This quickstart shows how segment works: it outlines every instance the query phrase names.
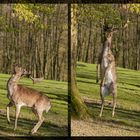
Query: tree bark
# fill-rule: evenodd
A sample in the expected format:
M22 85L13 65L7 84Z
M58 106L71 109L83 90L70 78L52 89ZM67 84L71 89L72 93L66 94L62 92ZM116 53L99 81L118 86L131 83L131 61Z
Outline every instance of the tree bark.
M77 15L78 5L76 4L72 4L71 7L71 52L72 50L71 55L71 59L72 57L71 62L71 115L74 117L76 117L80 119L83 119L88 117L88 110L85 104L84 103L84 102L79 93L78 86L77 88L76 75L76 63L77 47Z

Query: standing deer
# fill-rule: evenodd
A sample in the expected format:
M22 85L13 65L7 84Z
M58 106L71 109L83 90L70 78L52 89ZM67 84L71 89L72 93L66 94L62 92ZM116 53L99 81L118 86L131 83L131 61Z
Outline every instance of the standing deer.
M115 59L113 54L111 50L111 44L113 33L119 30L119 28L114 28L112 27L105 26L104 31L105 32L105 36L103 46L101 52L101 53L98 59L98 63L96 68L97 68L96 82L98 83L99 79L99 63L100 65L100 77L101 75L100 92L101 102L102 102L100 114L99 116L101 117L102 115L103 110L104 106L104 98L110 94L111 93L113 97L113 106L112 117L114 117L116 104L117 93L116 72ZM123 28L120 28L121 29L125 29L128 25L128 22L130 21L127 21Z
M34 127L30 132L32 134L34 134L39 128L43 122L44 120L43 113L44 111L48 112L51 107L50 101L47 96L36 90L26 87L22 85L18 84L18 82L23 75L28 75L28 73L25 69L21 68L23 67L15 66L14 71L14 73L10 78L7 83L7 86L8 92L7 96L10 101L6 108L7 110L7 117L8 123L10 123L9 112L9 108L15 105L16 109L16 116L14 130L16 130L17 126L17 121L20 111L21 107L24 106L30 107L35 115L37 116L38 120L37 124Z
M111 93L112 93L113 99L113 107L112 116L114 116L116 104L117 91L116 74L115 60L113 55L111 51L111 42L113 33L113 29L108 29L106 32L105 37L105 41L103 45L102 55L100 56L102 56L100 65L101 79L100 89L100 93L102 104L100 115L101 118L103 110L104 104L104 97L110 94Z

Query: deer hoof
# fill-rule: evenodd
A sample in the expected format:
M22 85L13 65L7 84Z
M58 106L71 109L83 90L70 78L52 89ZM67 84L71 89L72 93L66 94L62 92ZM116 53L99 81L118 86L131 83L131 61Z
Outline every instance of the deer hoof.
M17 128L14 128L14 132L16 129Z
M113 111L112 116L113 118L115 113Z
M7 121L8 124L10 124L10 121Z
M99 117L102 117L102 114L99 114Z
M33 129L28 133L33 134L37 132Z

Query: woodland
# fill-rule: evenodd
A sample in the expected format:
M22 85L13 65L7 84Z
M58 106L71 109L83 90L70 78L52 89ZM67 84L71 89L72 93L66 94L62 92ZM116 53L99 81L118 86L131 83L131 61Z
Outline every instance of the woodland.
M13 65L15 64L19 64L26 68L29 72L30 71L33 77L44 77L45 79L49 79L61 81L67 81L67 44L68 40L67 33L67 4L60 5L62 4L34 4L30 3L24 4L17 3L19 4L1 4L0 7L0 72L3 73L8 74L12 73Z

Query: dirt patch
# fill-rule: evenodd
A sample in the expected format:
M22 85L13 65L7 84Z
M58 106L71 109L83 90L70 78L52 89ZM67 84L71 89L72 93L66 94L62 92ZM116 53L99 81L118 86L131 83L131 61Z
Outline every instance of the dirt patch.
M93 121L89 120L91 121L81 121L72 119L71 124L71 132L72 136L140 136L140 129L137 129L133 127L129 127L125 126L112 123L102 122L98 121L100 122Z

